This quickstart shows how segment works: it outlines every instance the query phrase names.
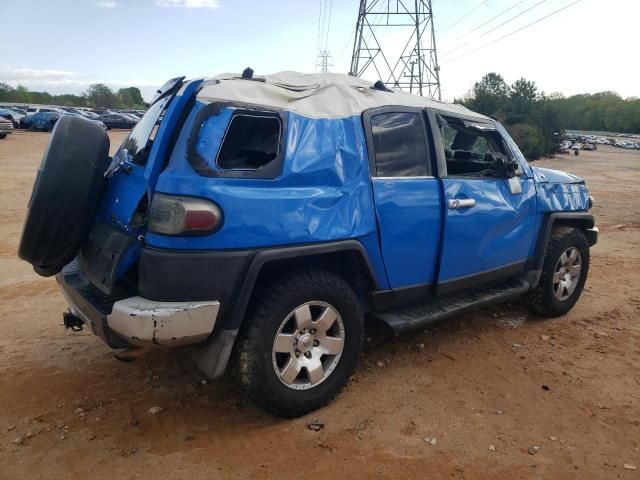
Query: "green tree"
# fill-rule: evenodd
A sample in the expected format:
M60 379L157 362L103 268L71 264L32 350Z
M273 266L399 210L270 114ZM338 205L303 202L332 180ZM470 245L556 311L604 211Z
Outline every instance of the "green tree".
M92 84L87 90L84 95L88 104L93 106L96 108L115 108L118 104L118 100L116 95L107 85L97 83L99 84Z
M144 107L145 103L139 88L135 87L129 87L125 88L118 89L117 95L119 104L123 107Z
M509 88L501 74L490 72L483 77L480 82L475 83L468 101L468 106L473 110L488 115L492 115L500 118L504 115L504 111L509 95Z
M525 121L534 111L538 103L542 99L534 82L522 78L517 80L511 85L509 93L509 101L508 105L509 123L515 123Z

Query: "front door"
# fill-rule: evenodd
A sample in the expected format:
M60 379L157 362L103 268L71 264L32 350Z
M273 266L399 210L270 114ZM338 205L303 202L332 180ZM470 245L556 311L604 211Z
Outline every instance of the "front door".
M531 251L534 236L536 216L536 200L534 180L525 174L523 168L518 168L517 176L509 180L496 166L500 158L515 158L505 140L492 121L483 122L430 112L431 125L436 124L437 152L444 195L444 225L442 249L438 279L438 293L444 293L483 285L515 276L523 272Z
M435 283L442 212L441 207L441 193L438 179L433 176L431 158L431 147L427 133L424 113L421 109L401 107L383 107L366 112L364 118L377 219L379 227L380 244L387 276L396 296L401 294L417 296L431 293L431 285Z

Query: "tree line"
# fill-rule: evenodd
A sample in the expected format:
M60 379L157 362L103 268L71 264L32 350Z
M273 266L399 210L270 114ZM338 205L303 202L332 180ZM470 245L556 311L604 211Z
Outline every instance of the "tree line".
M115 91L103 84L93 84L80 95L70 94L53 95L47 92L31 91L20 84L15 88L5 83L0 83L0 102L53 105L77 107L106 108L128 108L145 109L147 106L138 87L121 88Z
M477 112L496 118L505 126L527 158L533 160L556 152L564 130L607 131L625 133L640 133L640 99L634 97L626 99L611 91L565 97L560 94L547 95L539 91L535 83L522 78L509 85L499 73L490 72L477 82L467 96L456 101Z

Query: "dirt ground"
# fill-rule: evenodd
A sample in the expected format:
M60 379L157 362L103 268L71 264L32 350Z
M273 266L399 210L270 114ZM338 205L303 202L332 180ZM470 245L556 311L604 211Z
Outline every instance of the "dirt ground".
M97 337L63 330L60 320L66 305L53 280L41 278L16 257L22 221L36 171L49 134L17 132L0 144L0 479L124 479L311 478L582 479L640 479L640 153L602 146L598 151L540 161L536 165L566 170L585 178L596 201L594 210L601 233L600 242L592 251L592 265L585 292L573 311L563 319L539 320L517 304L488 308L423 332L382 342L367 349L349 386L330 406L297 421L271 417L243 400L230 379L207 385L184 352L155 352L131 364L120 363ZM326 424L321 431L311 431L306 425L316 419ZM119 143L125 133L111 133L113 145ZM147 411L154 405L164 409L154 416Z

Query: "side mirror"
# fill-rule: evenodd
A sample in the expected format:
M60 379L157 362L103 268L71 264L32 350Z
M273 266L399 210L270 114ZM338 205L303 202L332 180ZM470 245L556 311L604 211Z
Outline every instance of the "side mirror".
M501 177L509 179L515 177L518 169L518 162L504 155L500 155L494 154L496 158L496 169L498 173Z

